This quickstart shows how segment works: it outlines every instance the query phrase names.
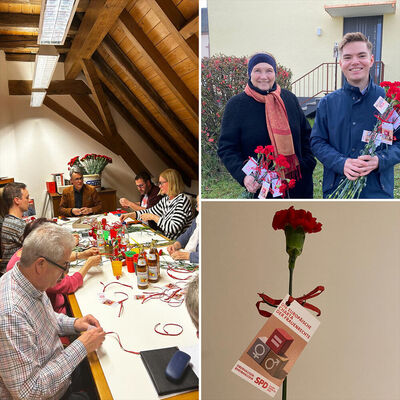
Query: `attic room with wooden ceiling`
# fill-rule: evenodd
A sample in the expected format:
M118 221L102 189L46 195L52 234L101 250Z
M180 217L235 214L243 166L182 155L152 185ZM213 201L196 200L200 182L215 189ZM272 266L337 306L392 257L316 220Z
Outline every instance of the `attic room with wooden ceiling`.
M46 26L44 15L53 12L50 0L0 0L0 154L0 184L8 179L25 183L34 202L37 216L57 217L57 193L49 194L55 187L49 183L55 180L60 187L69 179L68 164L74 157L83 157L87 154L105 155L113 160L101 173L101 187L112 190L118 208L120 197L138 201L140 196L135 184L135 176L144 171L149 173L156 185L162 171L169 168L179 171L185 184L185 192L195 196L198 192L198 107L199 85L198 38L198 1L188 0L76 0L72 5L71 13L62 20L62 12ZM66 26L63 31L57 25L60 19ZM50 34L51 23L56 27Z

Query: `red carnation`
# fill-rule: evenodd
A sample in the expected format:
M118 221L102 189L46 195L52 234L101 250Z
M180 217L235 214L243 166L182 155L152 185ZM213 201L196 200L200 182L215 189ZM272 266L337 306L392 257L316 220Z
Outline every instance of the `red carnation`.
M253 151L256 153L261 154L265 151L264 150L263 146L257 146L257 148Z
M296 181L293 179L291 179L288 184L289 188L292 189L296 186L295 185Z
M310 212L302 209L296 211L292 205L289 209L281 210L276 212L272 224L274 230L282 229L284 230L286 226L290 225L294 229L300 227L307 233L315 233L321 231L322 227L321 223L317 222L316 218L314 218Z
M276 157L275 161L276 165L286 168L289 168L290 166L290 165L286 159L286 157L280 154Z
M268 146L265 146L264 153L267 154L272 153L273 155L274 151L274 146L270 145L266 145Z

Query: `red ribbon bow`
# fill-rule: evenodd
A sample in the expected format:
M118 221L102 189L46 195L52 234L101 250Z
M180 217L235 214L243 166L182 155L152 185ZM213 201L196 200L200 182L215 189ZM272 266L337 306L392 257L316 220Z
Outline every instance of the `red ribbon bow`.
M289 304L295 300L301 304L304 307L313 311L317 313L317 317L321 315L321 310L312 304L305 302L309 299L316 297L321 294L324 290L324 286L318 286L308 293L300 297L295 298L290 295L288 301ZM274 299L263 293L257 293L262 299L255 304L260 315L264 317L269 317L273 314L260 308L261 304L266 303L273 307L277 307L281 303L283 299Z

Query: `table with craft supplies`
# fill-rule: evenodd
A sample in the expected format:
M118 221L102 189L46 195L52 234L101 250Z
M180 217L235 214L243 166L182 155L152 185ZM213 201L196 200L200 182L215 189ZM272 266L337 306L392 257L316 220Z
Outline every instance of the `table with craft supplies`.
M143 351L177 346L181 350L190 354L192 367L197 376L199 375L199 339L184 302L183 290L198 266L185 262L176 262L167 254L166 247L170 241L142 224L128 225L127 233L131 247L142 244L148 247L154 240L158 250L163 250L160 260L161 272L159 282L149 284L147 289L142 290L138 289L136 273L129 273L126 266L122 266L122 274L118 280L114 275L110 260L102 256L102 264L91 268L85 277L83 286L70 296L69 300L73 314L77 317L92 314L97 318L105 331L110 332L97 352L91 353L88 357L100 399L128 400L158 399L159 397L140 356L133 353ZM71 231L85 232L79 243L87 247L92 240L82 228L76 228L82 221L72 218L67 221L58 221ZM198 399L198 390L171 397L182 400ZM79 270L85 260L80 260L71 264L70 275ZM120 220L116 215L107 214L107 224L111 225ZM98 216L98 222L105 216Z

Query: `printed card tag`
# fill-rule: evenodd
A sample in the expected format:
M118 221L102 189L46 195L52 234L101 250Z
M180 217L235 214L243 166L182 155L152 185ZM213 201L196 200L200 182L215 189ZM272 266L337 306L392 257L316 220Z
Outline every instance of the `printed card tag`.
M372 131L363 130L362 139L361 139L362 141L367 143L369 142L371 137Z
M257 164L255 160L251 157L247 162L242 169L242 170L247 176L251 174L255 169L257 166Z
M393 129L396 130L400 125L400 117L398 113L394 110L393 110L391 115L389 119L389 123L390 121L393 125Z
M269 191L270 185L271 184L267 181L264 181L259 194L258 198L261 199L265 199L267 196Z
M382 114L385 112L389 105L389 104L385 99L380 96L376 101L374 104L374 107Z
M320 322L296 301L293 301L289 306L285 303L290 299L288 294L279 305L273 314L267 321L248 346L234 366L232 372L272 397L274 397L285 378L319 326Z
M387 144L392 145L393 139L393 124L389 123L383 122L381 126L382 136L382 142Z
M282 183L280 179L273 179L272 182L271 186L272 192L273 197L278 197L282 195L282 194L279 189Z

